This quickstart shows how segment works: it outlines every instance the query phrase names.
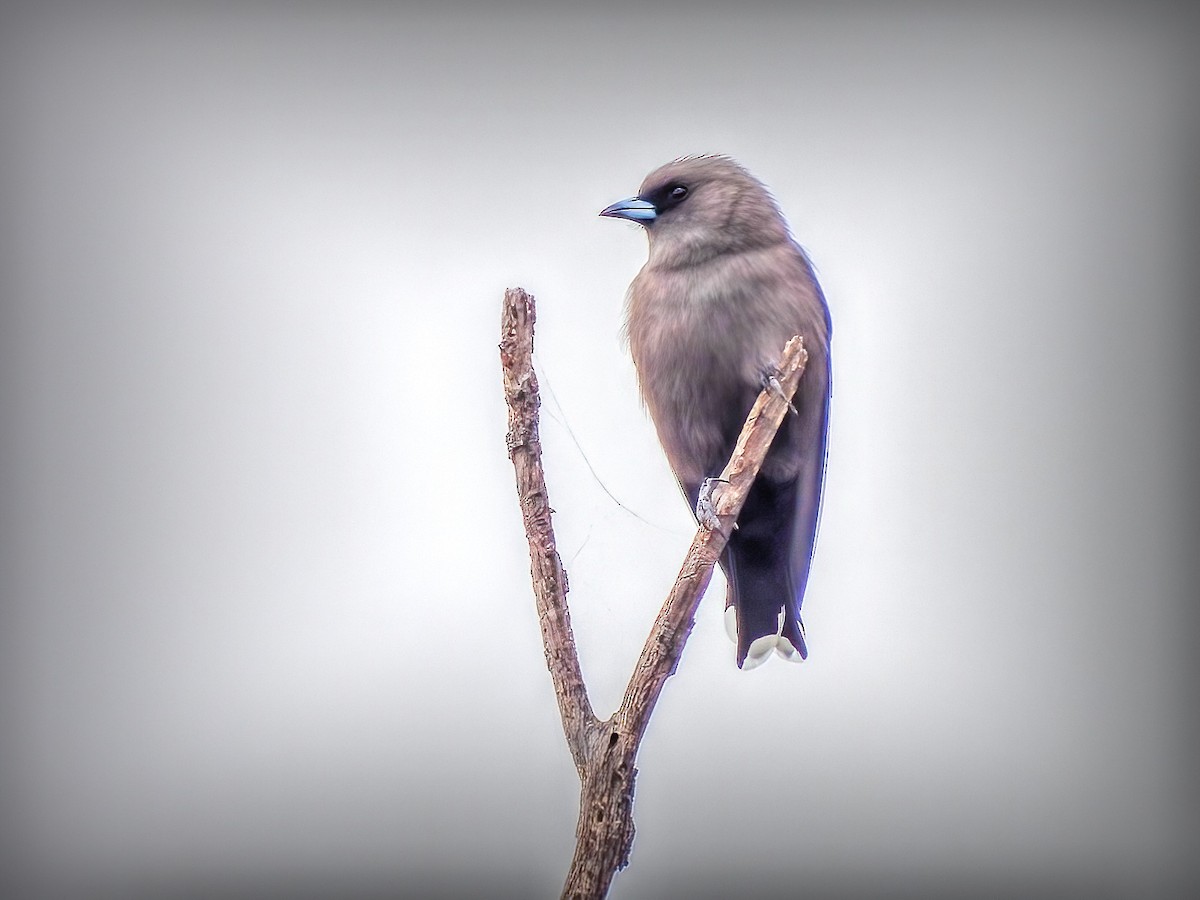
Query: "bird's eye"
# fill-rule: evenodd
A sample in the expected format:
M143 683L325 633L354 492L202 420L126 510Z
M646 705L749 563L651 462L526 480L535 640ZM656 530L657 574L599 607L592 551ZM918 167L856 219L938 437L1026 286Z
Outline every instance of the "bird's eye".
M681 201L688 193L688 188L683 185L675 185L669 192L669 198L674 201Z

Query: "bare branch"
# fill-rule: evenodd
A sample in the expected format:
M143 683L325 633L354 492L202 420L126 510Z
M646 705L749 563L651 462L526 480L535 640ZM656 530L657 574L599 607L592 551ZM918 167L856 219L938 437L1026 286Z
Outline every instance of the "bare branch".
M507 447L516 475L517 488L530 552L532 578L547 664L551 674L568 745L577 768L583 771L589 734L598 727L583 680L566 603L567 577L556 547L542 463L538 424L540 398L537 379L532 364L533 334L536 312L533 298L519 287L506 291L502 315L500 352L508 411Z
M562 896L574 900L599 900L606 895L614 873L627 864L634 834L632 812L637 752L650 717L667 679L675 670L693 626L696 609L775 434L786 415L808 358L799 335L788 342L778 367L778 383L761 392L739 436L732 456L721 477L726 483L715 502L719 528L700 525L674 585L651 630L617 713L603 723L595 719L581 674L566 602L566 576L555 547L538 437L538 387L531 360L535 311L533 298L519 288L506 291L502 323L501 356L509 415L508 449L513 462L530 551L533 580L547 663L554 684L567 741L582 781L576 850Z
M619 731L627 732L639 742L666 679L674 672L686 641L693 627L696 609L711 578L713 567L720 555L778 429L791 408L791 400L808 359L801 336L794 336L786 345L777 369L779 392L773 387L762 390L751 410L736 443L733 453L719 479L725 483L715 498L716 513L724 527L711 530L702 523L694 538L679 574L644 646L616 717Z

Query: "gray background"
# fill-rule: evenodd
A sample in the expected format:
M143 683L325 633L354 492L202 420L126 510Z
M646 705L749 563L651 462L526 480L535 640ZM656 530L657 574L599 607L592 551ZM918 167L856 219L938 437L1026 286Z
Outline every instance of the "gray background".
M544 668L509 462L496 350L502 289L518 283L538 295L546 462L583 665L598 710L611 710L690 538L691 525L641 406L620 331L623 291L646 255L638 227L596 217L659 163L684 153L730 152L769 184L817 264L835 319L835 405L823 529L806 606L811 660L737 672L714 588L642 747L632 867L616 879L613 898L1075 893L1146 896L1184 890L1197 846L1193 460L1196 450L1191 352L1196 132L1192 21L1163 7L887 5L579 10L260 3L183 12L132 4L7 6L0 19L3 446L0 799L5 879L26 896L555 896L572 849L577 787Z

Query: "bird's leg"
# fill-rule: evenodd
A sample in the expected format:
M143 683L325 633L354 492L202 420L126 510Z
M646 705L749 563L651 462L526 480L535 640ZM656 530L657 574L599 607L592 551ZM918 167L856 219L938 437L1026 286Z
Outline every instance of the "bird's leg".
M716 502L713 495L719 483L729 483L726 479L715 477L706 477L700 487L695 512L697 519L702 526L711 531L719 529L720 521L716 511Z
M779 380L779 373L775 365L766 365L760 371L760 389L768 390L779 398L787 402L789 410L792 414L798 415L798 409L785 393Z

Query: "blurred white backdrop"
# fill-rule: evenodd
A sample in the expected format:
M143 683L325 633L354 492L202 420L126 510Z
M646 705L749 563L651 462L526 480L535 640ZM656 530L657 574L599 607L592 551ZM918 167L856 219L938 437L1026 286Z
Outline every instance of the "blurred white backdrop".
M546 464L583 666L598 710L612 710L693 527L642 410L620 330L624 289L646 255L638 228L595 216L661 162L686 153L728 152L768 183L816 264L835 318L835 403L824 521L806 607L811 660L740 673L723 633L717 583L642 746L633 859L612 897L1080 892L1141 895L1182 885L1196 841L1195 713L1185 640L1187 480L1184 358L1189 152L1196 121L1180 14L1054 5L993 11L915 4L590 11L260 3L203 11L105 3L13 5L2 14L4 543L2 780L7 877L30 895L230 895L555 896L572 849L577 786L544 667L509 462L496 349L502 289L518 284L537 294Z

